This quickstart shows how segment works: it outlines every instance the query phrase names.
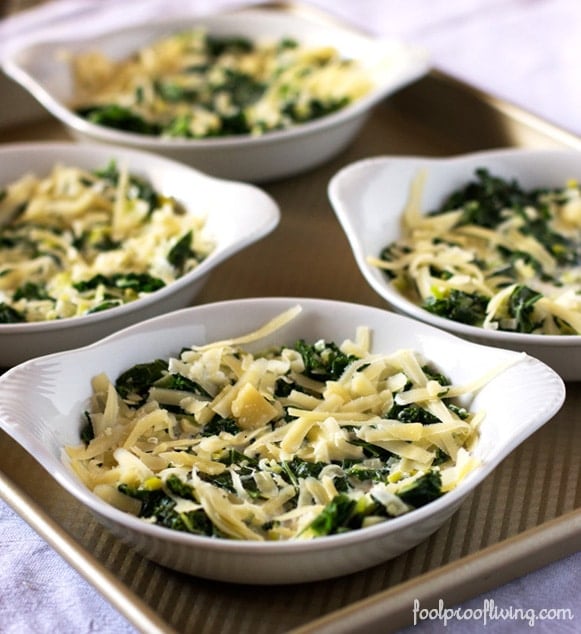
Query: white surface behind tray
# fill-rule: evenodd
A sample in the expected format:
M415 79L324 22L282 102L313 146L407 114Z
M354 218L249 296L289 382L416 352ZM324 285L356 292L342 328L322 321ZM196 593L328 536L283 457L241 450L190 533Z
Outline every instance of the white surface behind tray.
M400 37L410 43L424 47L431 53L433 65L494 95L501 97L575 133L581 134L581 84L578 80L578 69L581 56L581 3L577 0L449 0L437 2L429 0L309 0L313 4L375 34ZM111 24L129 24L162 13L165 19L179 14L198 15L223 8L262 3L258 0L128 0L120 3L116 0L52 0L31 11L22 12L0 23L0 55L17 40L33 38L43 32L52 36L67 33L79 36L95 32ZM20 90L8 99L3 98L12 82L0 74L0 125L38 115L41 110L31 97Z

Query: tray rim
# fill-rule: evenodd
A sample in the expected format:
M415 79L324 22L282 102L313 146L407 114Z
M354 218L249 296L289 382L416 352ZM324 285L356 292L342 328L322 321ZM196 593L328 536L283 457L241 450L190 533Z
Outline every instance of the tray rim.
M581 136L573 132L563 128L526 109L507 100L491 94L480 88L455 77L447 72L433 67L427 74L427 77L434 79L443 84L447 84L450 89L462 92L480 102L499 115L538 133L565 147L581 150Z
M8 476L0 468L0 498L9 506L73 568L138 630L148 634L177 634L176 630L170 627L160 616L144 602L75 539L55 520L46 512Z
M515 535L387 589L374 594L291 630L286 634L353 634L365 626L365 632L374 632L373 624L378 618L390 618L389 630L382 622L381 630L384 634L411 625L412 612L410 607L417 598L424 607L437 606L436 600L442 599L450 607L503 585L516 578L542 568L550 563L578 552L581 547L581 511L580 507ZM458 595L458 587L463 588ZM364 613L363 619L357 617Z
M370 619L391 618L389 629L382 622L381 633L386 634L411 624L411 604L415 597L427 606L437 598L443 598L449 606L453 606L581 550L581 506L477 551L347 605L290 630L286 634L353 634L357 631L373 632ZM13 480L0 469L0 498L10 507L136 629L145 634L179 634L170 625L74 538ZM581 137L507 100L490 94L433 66L425 76L451 90L459 91L480 102L497 115L542 135L561 146L581 150ZM316 20L334 21L346 25L344 20L313 5L283 1L262 3L259 8L277 11L301 11ZM231 8L232 12L254 7ZM363 32L360 28L350 25L354 31ZM458 593L459 584L463 590Z

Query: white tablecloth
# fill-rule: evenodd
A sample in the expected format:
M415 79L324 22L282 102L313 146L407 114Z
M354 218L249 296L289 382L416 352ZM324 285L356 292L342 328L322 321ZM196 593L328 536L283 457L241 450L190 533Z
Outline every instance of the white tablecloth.
M430 53L433 65L581 135L581 0L383 0L311 0L314 4L335 13L376 34L393 35L422 46ZM66 563L5 504L0 501L0 634L77 634L90 633L123 634L135 631L91 586ZM425 620L412 631L472 633L484 628L482 609L489 609L486 632L516 632L532 630L549 634L581 632L581 554L576 554L459 606L459 618L446 623L439 617ZM17 37L28 37L49 26L53 35L74 25L77 34L114 20L117 24L150 15L190 12L198 14L241 3L230 0L132 0L121 3L116 0L55 0L34 10L19 14L0 23L0 51ZM574 620L541 620L531 621L541 609L568 609ZM501 607L520 618L497 618Z

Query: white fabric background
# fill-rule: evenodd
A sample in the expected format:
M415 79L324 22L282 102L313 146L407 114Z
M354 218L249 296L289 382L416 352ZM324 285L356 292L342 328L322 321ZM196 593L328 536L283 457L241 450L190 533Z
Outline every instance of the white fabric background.
M581 0L311 0L312 4L335 13L378 35L393 35L424 47L430 54L433 65L500 97L519 105L581 136L581 82L578 75L581 62ZM5 504L0 501L0 634L97 634L128 634L135 631L108 603ZM129 0L122 3L115 0L54 0L37 9L19 14L0 23L0 52L18 39L32 37L48 27L54 37L60 29L74 28L77 34L113 23L130 22L153 15L200 14L222 7L243 4L232 0ZM482 608L485 600L513 609L570 608L575 616L573 621L538 621L533 628L523 621L498 621L487 624L486 631L496 633L531 631L553 634L581 633L581 554L576 554L462 605L461 610ZM440 621L425 621L412 630L423 633L447 631L460 634L478 632L484 627L481 620L450 621L446 626Z

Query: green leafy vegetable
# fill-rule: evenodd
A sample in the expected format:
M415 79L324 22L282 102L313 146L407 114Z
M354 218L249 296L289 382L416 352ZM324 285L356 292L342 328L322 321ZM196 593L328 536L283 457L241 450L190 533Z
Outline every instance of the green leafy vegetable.
M425 409L417 405L408 405L406 406L395 404L393 406L387 414L386 418L394 419L406 423L418 422L425 425L435 424L441 422L438 418Z
M154 519L156 524L168 528L179 531L208 536L220 536L218 532L202 508L187 512L179 512L175 510L176 501L161 489L134 488L122 483L118 488L123 494L141 501L140 517ZM169 476L167 480L168 489L177 495L192 499L191 487L182 483L176 476Z
M18 288L13 295L13 301L17 301L21 299L32 300L49 300L54 301L54 299L49 296L45 289L44 285L31 282L27 282Z
M441 484L441 477L438 471L433 469L428 472L415 479L415 481L411 483L404 488L399 490L397 494L405 503L415 508L419 508L433 501L442 495Z
M516 180L507 180L490 174L489 170L480 168L475 171L476 179L449 195L434 214L440 213L454 209L463 209L463 214L459 225L474 224L484 227L494 228L506 218L504 213L507 208L517 208L521 209L529 205L535 205L536 195L524 191Z
M168 365L167 361L159 359L155 361L147 363L137 364L120 375L115 382L115 387L120 396L124 399L139 397L140 402L146 397L152 384L162 378L168 370Z
M26 320L24 315L4 302L0 302L0 323L8 324L13 323L18 323L25 322Z
M140 200L144 201L148 204L149 212L160 206L161 200L161 196L149 181L138 177L134 174L129 174L129 185L127 193L128 200ZM115 160L111 160L105 168L99 170L95 170L95 175L109 182L116 187L119 181L120 173Z
M193 237L192 231L188 231L185 235L180 238L170 250L167 257L169 263L182 273L189 258L196 256L191 246Z
M95 438L94 428L93 425L92 418L89 412L85 410L84 415L85 419L85 423L81 430L81 439L86 445Z
M201 435L206 437L209 436L217 435L223 432L235 435L240 431L240 428L235 420L231 418L224 418L217 415L203 427Z
M485 297L476 293L468 293L456 289L452 289L448 296L437 298L433 296L427 297L422 306L431 313L463 323L471 325L481 325L485 318L488 299Z
M138 115L130 109L116 104L111 104L102 106L97 105L88 107L78 108L75 112L80 116L95 124L115 129L142 134L153 135L157 135L161 132L159 125L147 122L144 118Z
M338 379L350 363L356 359L356 357L343 353L334 342L319 341L314 344L307 344L304 340L300 340L295 343L295 348L302 356L305 366L305 374L310 377L319 381L334 380Z
M166 389L186 391L201 397L211 398L210 394L198 383L178 373L167 373L158 380L153 383L154 386Z
M332 501L327 504L323 510L310 525L309 529L317 537L339 533L348 528L353 516L353 512L356 506L356 501L345 494L341 494L334 497Z
M532 319L533 315L534 305L539 299L543 297L542 293L536 292L524 285L518 285L511 294L509 300L509 308L510 314L516 319L516 327L514 328L517 332L530 333L534 331L539 326L539 322Z
M163 280L152 276L146 273L117 273L109 276L98 274L87 280L73 283L73 287L78 291L83 292L96 289L100 285L110 288L123 289L131 289L138 293L148 293L156 291L165 286Z

